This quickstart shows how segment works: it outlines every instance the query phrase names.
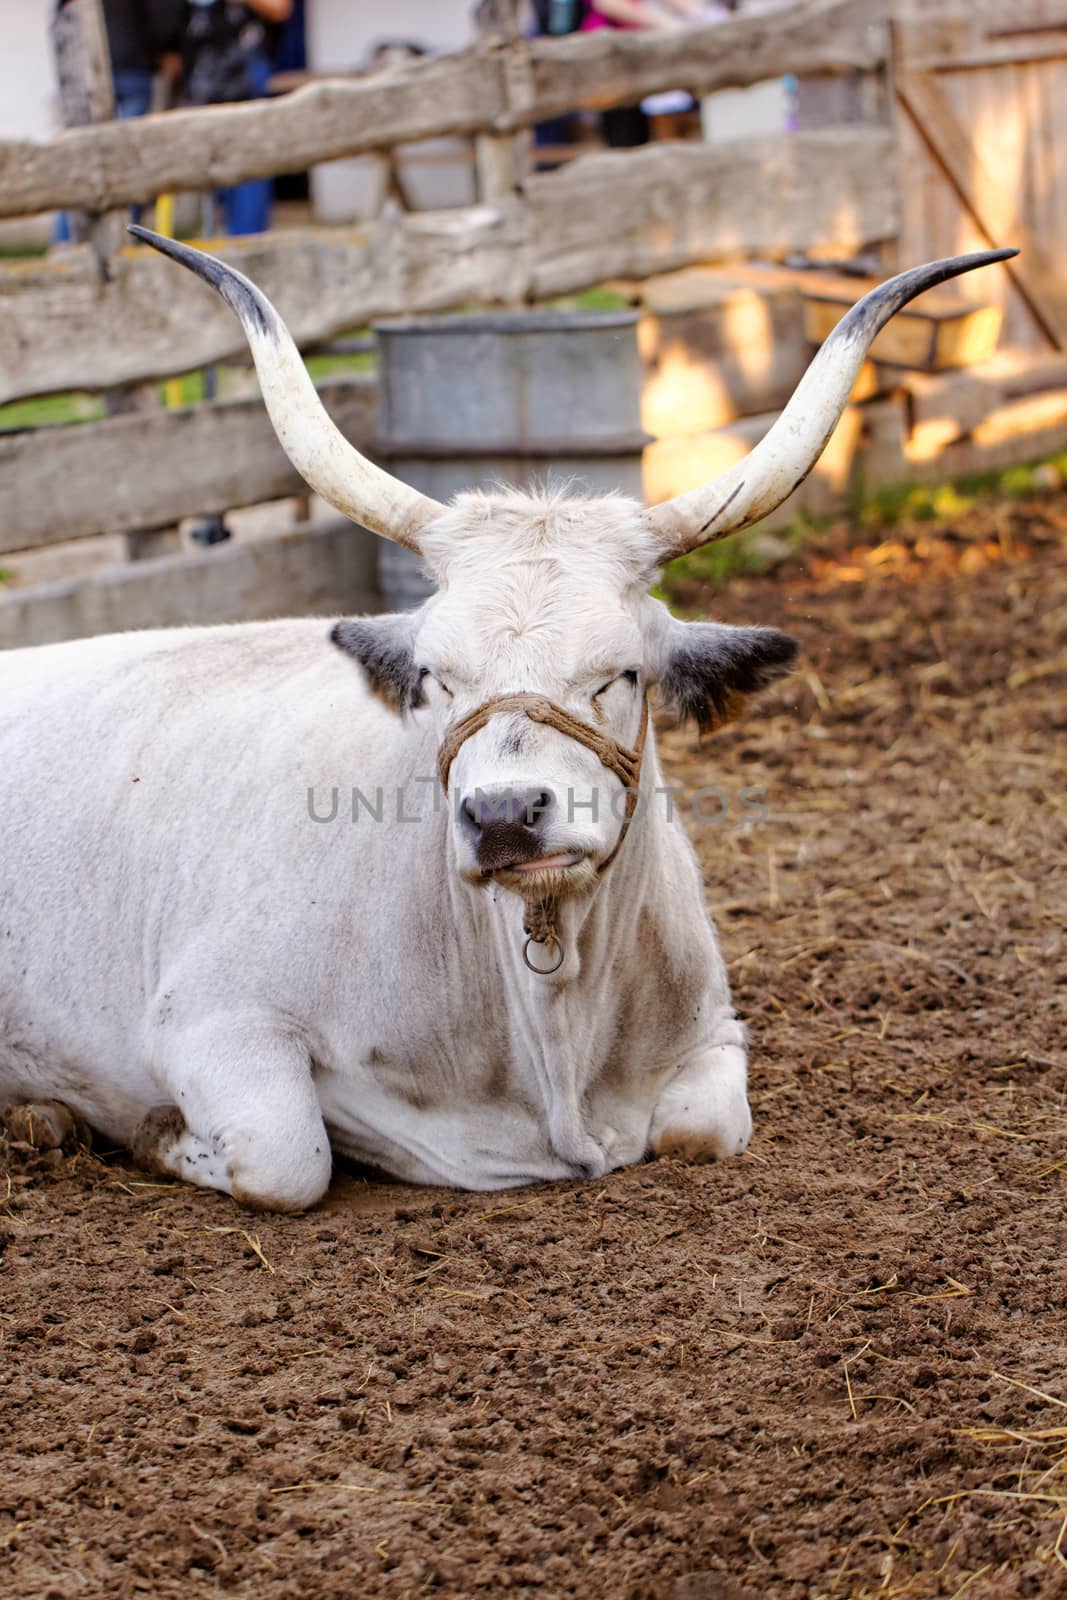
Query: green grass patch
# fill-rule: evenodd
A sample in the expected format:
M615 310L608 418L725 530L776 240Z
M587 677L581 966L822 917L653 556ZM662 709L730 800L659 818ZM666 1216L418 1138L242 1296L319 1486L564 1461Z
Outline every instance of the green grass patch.
M552 299L545 302L543 308L554 311L609 312L625 311L632 309L631 303L626 296L619 292L602 286L596 286L581 292Z
M691 610L700 594L710 588L721 588L734 577L761 575L795 554L815 532L827 526L830 519L800 516L788 525L769 531L756 526L695 550L668 565L653 593L678 611Z
M0 407L0 431L51 426L74 422L96 420L104 415L104 403L100 396L82 392L72 392L38 397L16 402Z
M336 376L342 376L373 371L376 367L376 355L371 351L352 354L336 355L313 355L307 358L306 364L312 377L316 381Z
M861 485L851 499L851 511L855 521L863 530L878 530L905 521L938 521L960 516L991 495L1011 500L1045 492L1055 486L1054 479L1050 484L1048 469L1052 468L1067 483L1067 452L1052 457L981 474L975 474L933 485L901 485L865 494Z

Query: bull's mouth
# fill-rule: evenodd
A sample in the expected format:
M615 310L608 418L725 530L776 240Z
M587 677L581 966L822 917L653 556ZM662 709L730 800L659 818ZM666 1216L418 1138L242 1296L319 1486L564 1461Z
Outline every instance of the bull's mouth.
M490 880L526 899L536 899L551 896L558 898L586 892L595 880L596 872L592 858L585 852L574 850L554 852L506 862L483 874L483 882Z
M509 864L505 870L525 874L532 874L540 872L561 871L577 866L583 860L582 853L575 851L550 854Z

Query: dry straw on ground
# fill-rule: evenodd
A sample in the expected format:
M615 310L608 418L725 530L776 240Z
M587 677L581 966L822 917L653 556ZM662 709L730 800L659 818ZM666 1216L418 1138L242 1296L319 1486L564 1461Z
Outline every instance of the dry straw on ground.
M717 600L721 615L792 626L805 644L804 668L758 714L701 749L688 731L662 739L672 782L721 786L732 801L726 821L692 827L740 1006L752 1027L756 1137L748 1156L717 1168L654 1164L600 1181L493 1197L404 1189L345 1174L322 1209L304 1218L248 1218L220 1198L146 1180L117 1156L9 1153L0 1195L0 1391L8 1468L0 1488L0 1582L23 1599L231 1594L266 1599L434 1595L624 1596L628 1600L909 1600L1051 1596L1067 1589L1067 1113L1064 1070L1065 498L972 511L953 526L907 525L864 553L830 540L807 563L733 586ZM738 827L734 800L743 786L765 790L766 821Z

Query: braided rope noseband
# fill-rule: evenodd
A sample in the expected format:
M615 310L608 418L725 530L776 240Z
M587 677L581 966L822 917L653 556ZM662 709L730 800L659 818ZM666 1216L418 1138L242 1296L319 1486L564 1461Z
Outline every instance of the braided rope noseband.
M455 759L464 742L485 727L493 715L516 711L579 742L595 754L603 766L618 776L626 794L625 813L618 837L610 854L600 864L597 871L602 874L615 859L635 814L649 715L647 691L642 698L641 718L636 742L632 750L544 697L530 693L501 694L486 701L447 729L438 752L438 771L442 789L447 793L449 775ZM526 904L523 927L527 937L522 956L529 970L545 977L558 970L566 956L556 928L557 902L554 896ZM555 945L559 958L551 968L537 968L528 957L530 944Z

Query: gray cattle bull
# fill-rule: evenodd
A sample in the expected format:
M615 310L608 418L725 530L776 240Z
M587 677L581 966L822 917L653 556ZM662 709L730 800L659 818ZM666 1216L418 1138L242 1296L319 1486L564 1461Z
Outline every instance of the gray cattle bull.
M601 1172L669 1149L704 1158L743 1151L750 1135L744 1044L691 848L656 791L662 784L647 708L649 691L710 728L791 667L794 642L775 630L677 622L647 591L664 561L765 516L805 476L828 438L877 329L920 290L1008 252L958 258L906 272L865 297L823 346L782 417L750 457L716 481L649 512L625 499L470 493L442 507L362 459L329 422L281 319L250 282L207 255L134 230L217 288L243 321L278 438L313 489L357 521L420 552L440 591L411 615L138 633L8 653L0 661L0 1103L59 1099L150 1166L262 1206L298 1210L324 1194L334 1147L406 1179L484 1189Z

